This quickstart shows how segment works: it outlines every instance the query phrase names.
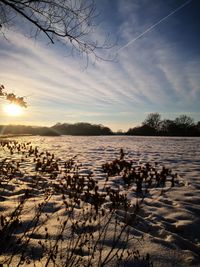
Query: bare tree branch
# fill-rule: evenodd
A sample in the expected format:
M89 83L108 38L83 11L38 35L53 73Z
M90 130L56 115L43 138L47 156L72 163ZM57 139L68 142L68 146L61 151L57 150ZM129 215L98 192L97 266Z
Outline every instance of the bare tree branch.
M94 22L97 15L94 2L93 0L20 0L0 0L0 28L8 28L10 23L14 22L16 17L20 17L28 21L34 30L36 39L38 32L44 34L49 39L51 43L60 42L66 45L70 43L73 48L79 53L88 56L91 54L97 58L103 58L97 54L97 49L107 49L113 46L107 39L100 45L97 40L92 38L92 33L95 27Z

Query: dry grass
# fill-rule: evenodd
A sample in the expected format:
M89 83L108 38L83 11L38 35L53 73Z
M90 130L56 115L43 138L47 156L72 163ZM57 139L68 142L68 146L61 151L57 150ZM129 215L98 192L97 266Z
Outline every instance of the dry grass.
M10 156L0 160L0 206L1 210L0 231L0 251L1 255L0 260L1 266L41 266L108 266L114 262L119 266L125 266L126 262L135 262L144 266L153 266L149 255L140 256L139 247L141 240L137 238L130 232L138 213L141 209L146 195L151 194L151 189L158 189L159 194L173 186L178 182L177 175L170 170L155 164L146 163L139 166L125 160L123 150L120 151L119 158L102 166L102 171L107 174L103 187L99 187L98 183L92 175L81 175L75 157L64 161L48 151L42 151L28 143L19 143L15 141L1 140L0 145ZM109 179L116 174L120 176L125 192L130 186L135 192L135 204L131 204L125 193L108 186ZM16 196L17 200L12 208L7 210L4 204L9 195ZM23 167L27 162L32 165L32 172L27 174ZM21 191L15 192L15 183L21 184ZM119 211L123 211L123 216L118 216Z

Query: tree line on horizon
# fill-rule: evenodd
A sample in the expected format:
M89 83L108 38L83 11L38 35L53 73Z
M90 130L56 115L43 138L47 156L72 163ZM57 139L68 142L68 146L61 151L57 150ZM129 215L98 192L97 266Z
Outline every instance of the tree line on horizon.
M161 120L161 115L158 113L150 113L144 121L141 126L133 127L135 128L131 128L125 133L128 135L134 135L155 136L200 136L200 121L198 121L195 125L194 119L189 116L185 115L181 115L176 118L173 120L167 119Z
M14 125L0 125L0 135L22 135L26 134L31 135L52 136L67 135L86 135L90 136L101 135L128 135L151 136L200 136L200 121L194 124L194 120L190 117L186 115L181 115L173 120L165 119L161 121L161 115L158 113L150 113L147 117L142 123L141 126L137 126L133 128L131 128L126 132L113 132L110 128L100 124L94 124L82 122L77 123L73 124L65 123L58 123L50 127L38 126Z
M51 127L37 126L15 125L0 125L0 134L9 135L16 135L14 134L21 135L25 134L28 135L33 135L50 136L71 135L112 135L113 133L110 128L104 126L100 124L99 125L81 122L73 124L65 123L58 123Z

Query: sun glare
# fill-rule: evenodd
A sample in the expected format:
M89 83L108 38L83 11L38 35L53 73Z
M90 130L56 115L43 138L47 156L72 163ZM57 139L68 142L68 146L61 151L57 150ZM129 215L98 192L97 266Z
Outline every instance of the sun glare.
M6 104L8 105L4 105L3 109L6 114L10 116L20 116L22 113L22 109L19 105L13 104Z

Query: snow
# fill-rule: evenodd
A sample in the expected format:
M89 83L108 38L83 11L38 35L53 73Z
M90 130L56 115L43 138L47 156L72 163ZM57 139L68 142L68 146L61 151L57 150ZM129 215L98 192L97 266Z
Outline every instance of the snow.
M129 248L138 249L141 255L149 253L154 266L200 266L200 182L200 138L162 137L134 137L122 136L78 137L72 136L50 137L15 137L19 143L29 143L26 148L21 148L21 152L15 151L12 155L7 147L0 147L0 162L7 157L7 162L11 161L12 166L16 167L16 162L20 162L19 168L9 181L4 179L1 173L0 202L0 213L7 219L28 191L28 199L24 204L22 216L20 217L22 224L15 232L16 238L26 232L31 236L28 247L37 266L42 266L42 260L38 261L42 253L42 249L38 242L50 243L55 239L67 217L74 221L79 220L84 223L82 211L84 205L86 213L90 211L90 204L92 200L78 202L74 204L68 198L66 206L73 207L73 214L65 206L63 196L56 191L56 185L60 186L60 181L66 183L63 179L64 163L72 158L77 166L70 172L79 173L80 177L91 177L95 180L100 192L104 192L107 174L102 171L102 165L119 157L120 148L124 149L126 161L132 161L135 166L147 162L172 169L173 173L178 173L178 182L172 189L168 183L166 188L152 188L144 199L140 210L135 216L133 208L136 202L135 186L125 187L122 178L122 173L109 177L106 182L106 186L127 195L132 205L126 212L123 207L118 207L115 214L121 225L128 221L130 234L136 238L127 243ZM57 171L41 173L35 171L34 155L26 157L26 151L29 146L36 147L41 152L49 151L57 159L58 165L63 167ZM94 234L94 238L98 237L100 225L104 222L99 223L98 215L92 224L85 220L85 224L81 224L75 231L76 236L83 232ZM106 254L112 246L114 230L115 225L110 223L105 234L102 255ZM67 248L70 241L70 231L67 227L63 235L62 249ZM134 262L132 258L124 263L122 261L120 266L145 266L142 260ZM41 215L36 229L34 225L39 205L44 204L45 197L45 204L41 209ZM10 266L17 266L20 250L14 255ZM81 250L84 260L88 260L88 250ZM110 204L109 200L103 204L104 209L109 212ZM105 266L116 266L115 259ZM4 254L8 256L13 252L8 250ZM48 231L49 241L44 240ZM118 247L123 246L123 241L119 241ZM0 262L5 260L1 255ZM66 225L71 225L69 220Z

